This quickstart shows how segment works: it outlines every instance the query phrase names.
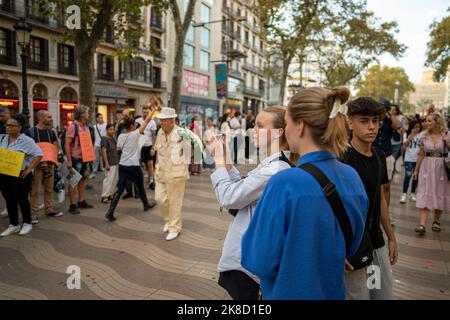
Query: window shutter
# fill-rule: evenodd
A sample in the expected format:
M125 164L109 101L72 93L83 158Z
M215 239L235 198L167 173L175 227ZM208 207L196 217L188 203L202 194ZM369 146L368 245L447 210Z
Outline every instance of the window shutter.
M16 36L15 32L11 31L9 31L9 37L10 41L9 46L11 49L10 53L11 55L10 59L11 65L17 66L17 47Z
M110 69L109 71L110 75L110 79L112 82L115 78L114 71L114 57L111 56L109 60Z
M152 77L153 79L152 74L152 63L149 59L146 63L146 74L145 72L146 77L145 81L149 83L152 83Z
M98 79L101 79L102 77L102 54L98 53L97 56L97 75Z
M44 39L42 39L41 42L42 48L43 46L42 55L42 62L43 70L45 71L49 71L49 41Z

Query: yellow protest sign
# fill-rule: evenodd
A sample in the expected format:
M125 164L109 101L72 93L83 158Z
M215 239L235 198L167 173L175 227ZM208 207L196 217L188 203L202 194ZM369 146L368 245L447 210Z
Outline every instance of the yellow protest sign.
M10 150L2 148L0 148L0 174L11 175L9 176L19 177L22 166L24 158L25 153Z

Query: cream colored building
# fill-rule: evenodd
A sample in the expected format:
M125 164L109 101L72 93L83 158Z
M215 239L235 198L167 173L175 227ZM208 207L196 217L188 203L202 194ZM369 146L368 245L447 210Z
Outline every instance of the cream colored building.
M415 106L415 113L423 114L432 103L437 109L447 111L449 101L448 100L448 91L449 89L448 84L444 83L435 82L433 78L433 69L426 69L423 73L422 81L415 85L415 92L409 93L409 103Z
M74 44L61 42L60 22L50 18L41 18L32 14L32 0L0 0L0 105L7 106L15 113L22 109L22 85L20 49L16 43L14 25L21 17L25 17L33 29L31 35L30 52L28 60L28 105L32 116L34 111L45 109L49 110L55 120L55 125L62 129L67 123L74 108L79 103L78 71L80 67L76 64ZM95 108L110 122L115 122L115 112L126 107L134 108L138 114L143 106L166 104L167 70L168 66L166 58L167 46L166 26L168 21L155 13L149 6L143 9L143 20L145 31L141 45L141 54L132 60L122 61L113 56L115 47L111 29L105 30L105 41L97 49L95 57ZM152 55L149 49L151 43L160 49Z

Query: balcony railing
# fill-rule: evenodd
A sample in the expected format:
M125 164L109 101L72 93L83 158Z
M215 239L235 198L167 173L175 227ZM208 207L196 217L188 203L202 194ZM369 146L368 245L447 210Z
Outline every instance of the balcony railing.
M252 65L248 63L244 63L243 68L244 68L259 75L264 75L263 69L262 71L259 67L257 67Z
M243 93L255 96L262 97L264 96L265 90L263 89L254 89L253 87L245 86L244 87Z
M154 54L154 58L155 60L164 61L166 60L166 54L161 50L158 51L158 52Z
M231 68L229 70L229 75L237 78L243 79L243 74L239 71L235 69Z
M158 18L152 16L150 24L151 28L162 33L163 32L165 32L165 29L163 25L162 19Z

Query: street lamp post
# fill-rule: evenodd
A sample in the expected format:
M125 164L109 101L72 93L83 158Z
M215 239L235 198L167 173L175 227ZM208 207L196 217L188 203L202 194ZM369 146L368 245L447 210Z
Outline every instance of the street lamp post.
M394 97L394 101L397 105L399 102L399 94L400 82L398 79L395 83L395 90Z
M29 123L29 118L30 112L28 106L28 101L27 78L27 49L30 41L30 37L32 29L30 25L23 18L13 26L16 31L17 39L18 43L21 48L22 73L22 112L26 119L28 125Z

